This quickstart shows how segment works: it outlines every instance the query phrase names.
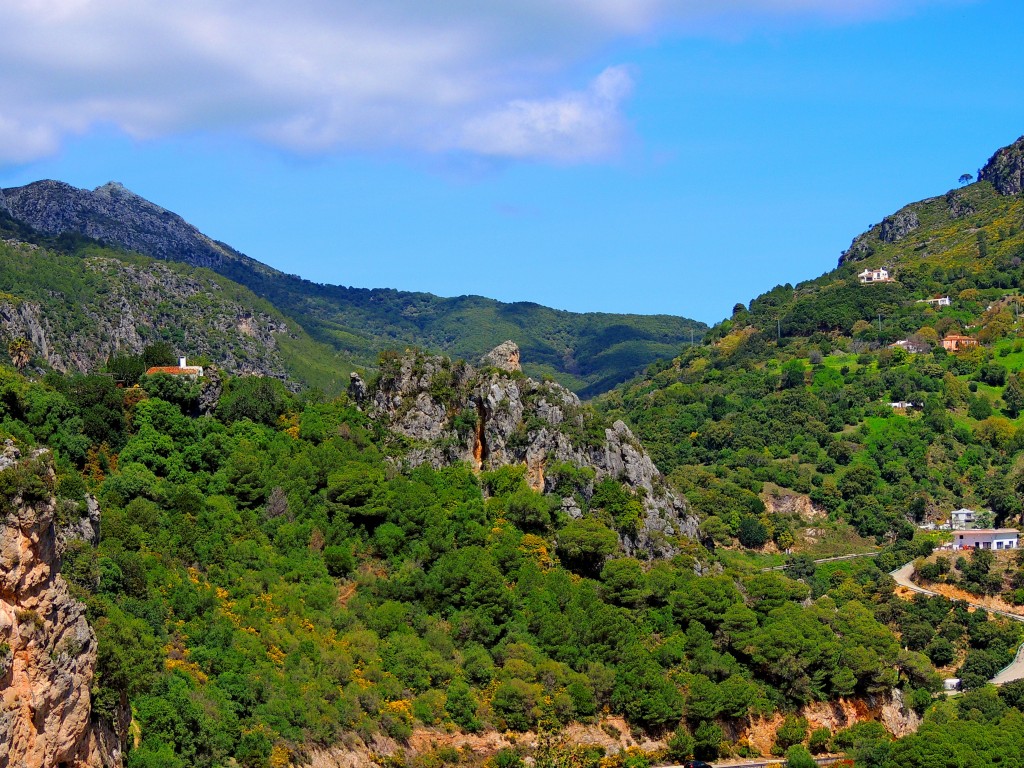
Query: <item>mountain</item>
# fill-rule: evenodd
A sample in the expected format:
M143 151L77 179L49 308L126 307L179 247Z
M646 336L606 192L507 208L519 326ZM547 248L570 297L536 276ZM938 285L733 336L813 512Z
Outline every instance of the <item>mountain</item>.
M1 191L11 217L50 237L72 232L158 259L208 268L244 286L270 302L317 340L339 351L353 368L373 366L380 351L392 347L418 346L474 361L507 338L514 339L523 350L531 376L552 376L584 396L600 393L638 373L654 360L673 356L707 328L703 323L674 316L565 312L526 302L504 303L477 296L441 298L431 294L317 284L273 269L201 233L181 217L146 200L113 182L89 191L56 181L43 181Z

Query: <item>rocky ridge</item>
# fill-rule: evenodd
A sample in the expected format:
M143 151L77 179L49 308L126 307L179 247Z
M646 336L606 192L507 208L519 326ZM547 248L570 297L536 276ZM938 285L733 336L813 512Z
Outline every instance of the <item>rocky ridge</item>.
M216 268L226 260L241 258L238 254L204 235L178 215L152 203L113 181L92 190L79 189L63 182L44 180L21 187L3 189L10 215L45 234L55 235L70 231L99 240L115 243L127 249L162 259L178 260L197 266Z
M978 181L989 181L1001 195L1020 195L1024 189L1024 135L1011 144L998 150L978 173Z
M0 768L53 768L95 768L121 765L120 742L111 729L92 719L90 691L97 659L96 638L85 617L85 607L71 596L61 575L54 521L56 502L50 490L54 477L45 451L37 451L25 459L9 440L0 451L0 472L20 473L26 480L15 496L9 499L0 528L0 702Z
M557 488L545 471L554 462L565 462L594 471L594 483L609 478L622 481L642 501L643 513L636 534L620 534L620 543L628 553L655 557L675 554L674 537L695 537L698 521L689 511L686 501L674 493L630 429L621 421L603 426L574 393L554 382L541 382L525 377L518 368L519 348L507 341L486 356L479 371L462 362L415 352L392 358L383 365L375 386L367 390L359 377L352 378L351 394L374 416L413 442L405 457L412 466L428 463L436 468L464 460L480 471L512 465L523 465L531 488L552 494ZM573 519L584 516L578 499L566 495L562 508ZM581 490L585 499L593 492L593 483Z

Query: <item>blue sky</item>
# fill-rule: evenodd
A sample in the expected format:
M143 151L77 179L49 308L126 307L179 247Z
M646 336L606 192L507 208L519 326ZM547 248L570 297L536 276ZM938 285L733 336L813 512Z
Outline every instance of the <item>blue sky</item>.
M90 189L113 179L190 220L208 234L276 267L321 282L527 300L571 310L680 314L713 323L763 290L826 272L855 235L908 202L946 192L963 172L975 173L993 151L1024 134L1024 61L1019 54L1024 5L1017 0L594 0L444 1L428 4L382 0L370 6L347 0L249 0L182 0L170 7L151 0L9 0L0 11L9 42L0 53L0 187L53 177Z

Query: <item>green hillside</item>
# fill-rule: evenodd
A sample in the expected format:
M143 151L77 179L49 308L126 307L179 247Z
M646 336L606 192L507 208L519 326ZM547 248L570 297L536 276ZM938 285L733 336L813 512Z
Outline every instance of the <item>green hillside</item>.
M1024 420L1024 328L1018 316L1024 303L1024 197L1002 194L988 179L906 207L854 240L837 269L804 284L779 286L735 309L732 317L710 329L702 346L648 370L647 376L605 397L603 407L633 424L656 460L711 522L707 526L721 542L735 541L744 518L757 517L777 543L791 541L794 528L806 524L767 513L762 499L789 493L808 497L820 514L851 523L862 536L909 538L914 524L936 519L958 507L992 508L997 523L1017 522L1024 506ZM968 334L978 344L952 354L939 341L948 334ZM862 283L857 275L866 268L888 270L891 282ZM949 307L923 301L948 296ZM909 409L891 407L892 402L915 403ZM908 340L912 351L891 345Z
M301 382L335 394L347 386L349 368L334 349L317 342L265 300L229 280L210 271L171 262L163 262L105 247L80 236L45 238L0 214L0 329L4 348L13 339L24 338L31 342L32 365L64 371L98 372L112 355L139 353L145 346L165 341L178 354L236 373L257 373Z

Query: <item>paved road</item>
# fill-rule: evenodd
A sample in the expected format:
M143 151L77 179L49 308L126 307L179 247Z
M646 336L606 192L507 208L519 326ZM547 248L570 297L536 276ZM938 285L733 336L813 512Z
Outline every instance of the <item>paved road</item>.
M1024 644L1022 644L1012 662L989 681L996 686L1024 678ZM897 584L914 592L931 596L940 596L939 593L923 588L912 582L911 575L914 571L913 563L911 562L890 573ZM997 614L1016 621L1024 622L1024 616L1004 611L992 609L980 604L967 601L963 601L970 605L988 612Z

